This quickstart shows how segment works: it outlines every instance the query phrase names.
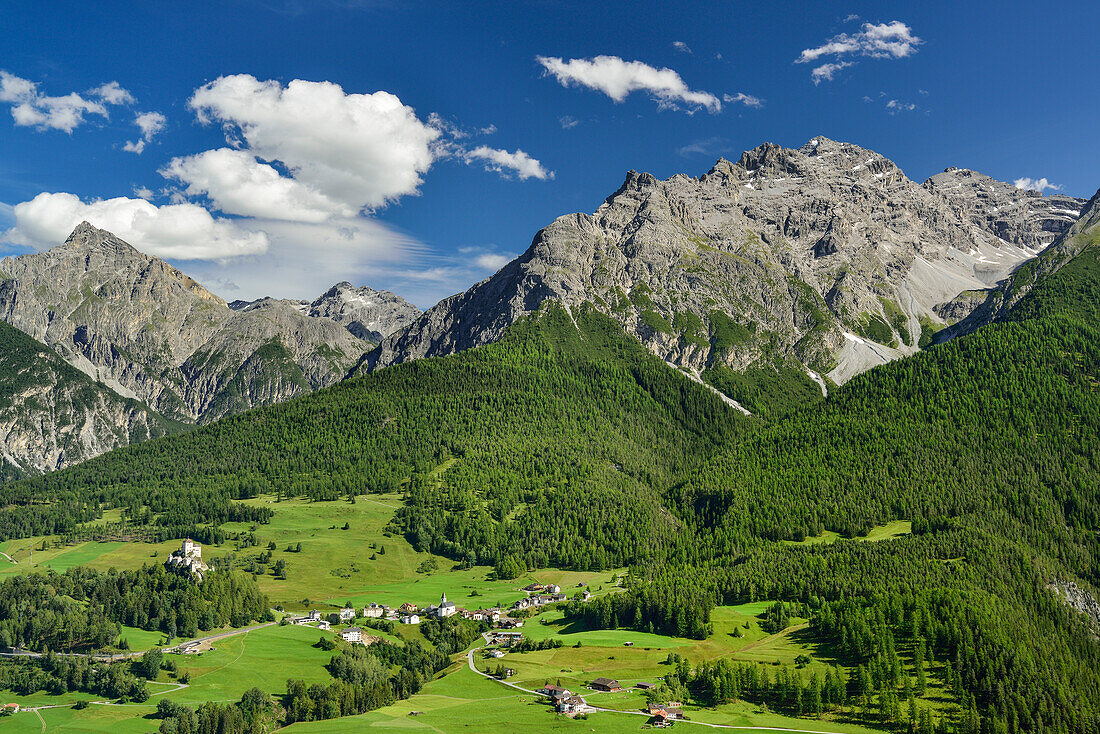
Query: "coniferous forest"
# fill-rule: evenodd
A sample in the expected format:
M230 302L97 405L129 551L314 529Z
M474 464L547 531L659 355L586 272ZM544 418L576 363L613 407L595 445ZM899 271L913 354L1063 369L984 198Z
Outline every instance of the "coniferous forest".
M774 598L793 605L810 620L809 632L854 667L853 679L770 677L724 663L679 670L672 682L712 701L744 696L796 714L858 700L869 722L891 722L934 663L965 714L955 723L961 731L1097 732L1100 725L1100 650L1095 622L1063 602L1060 589L1071 582L1094 591L1100 584L1100 260L1091 246L1035 288L1000 321L855 378L823 401L768 417L743 418L709 391L667 367L595 311L568 314L555 306L516 324L501 342L450 357L407 363L277 406L255 410L191 432L121 449L68 470L0 486L0 538L65 532L113 507L122 507L126 521L163 537L211 531L230 519L264 523L271 513L236 502L260 494L325 501L402 488L405 502L391 526L416 546L464 563L495 565L502 578L545 565L584 570L631 565L627 592L569 604L566 613L590 624L705 638L715 605ZM200 598L171 602L174 586L158 571L104 575L85 572L11 580L0 587L0 634L11 643L57 649L94 646L120 623L168 630L259 618L265 605L247 584L226 576ZM383 647L353 659L334 660L336 682L323 691L293 686L286 708L299 720L361 711L408 694L443 664L426 652L414 661ZM12 607L85 615L81 635L61 637L50 624L32 625ZM894 520L911 520L912 534L885 542L859 542L872 528ZM833 545L798 544L827 530L842 536ZM787 609L769 611L769 624L782 626ZM246 721L244 700L231 713ZM222 603L223 592L247 601Z

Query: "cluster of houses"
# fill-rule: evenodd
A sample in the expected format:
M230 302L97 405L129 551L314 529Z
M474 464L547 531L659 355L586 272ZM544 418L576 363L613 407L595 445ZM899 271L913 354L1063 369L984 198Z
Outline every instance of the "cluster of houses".
M535 691L539 694L548 697L558 713L570 716L588 711L588 705L584 698L560 686L547 684Z

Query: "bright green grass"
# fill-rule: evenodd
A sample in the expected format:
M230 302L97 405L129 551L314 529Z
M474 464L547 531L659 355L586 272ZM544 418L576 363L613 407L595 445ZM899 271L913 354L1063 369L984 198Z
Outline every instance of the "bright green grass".
M334 633L326 633L310 627L273 625L259 630L213 641L214 650L195 655L174 655L170 657L177 662L180 675L188 671L191 676L189 688L162 695L181 703L238 700L243 693L254 686L274 695L282 695L286 690L286 681L291 678L303 679L309 683L328 683L332 678L324 667L331 659L333 652L326 652L313 646L320 636L334 637ZM160 681L173 680L162 672Z
M293 734L324 734L342 732L391 732L432 731L447 734L451 732L484 732L488 734L511 734L518 731L547 732L594 732L610 734L641 731L647 720L646 716L622 713L594 713L581 722L557 716L540 697L521 693L476 675L464 667L442 678L431 682L416 696L391 706L358 716L335 720L297 724L287 730ZM698 720L744 726L765 726L837 732L847 734L866 734L874 730L834 722L791 718L758 711L756 707L742 703L705 713L692 711L689 715ZM639 710L644 699L639 694L628 692L621 694L586 694L587 699L599 705L618 703ZM412 711L422 712L416 716L409 715Z
M857 541L879 541L911 534L911 521L894 520L880 526L873 527L867 536L852 538ZM825 530L821 535L808 537L801 541L782 541L782 543L800 545L825 544L833 543L841 538L840 534L833 531Z
M12 718L1 720L0 729L6 734L10 731L14 734L45 732L49 734L56 732L86 732L100 734L105 731L114 734L143 734L156 731L159 725L159 720L143 717L154 710L148 706L116 706L92 705L81 711L70 708L45 709L39 712L46 725L44 730L40 719L32 712L21 712Z
M165 640L165 633L158 631L151 631L133 627L122 625L121 628L120 638L125 639L129 645L129 649L133 651L141 651L160 646L164 646Z

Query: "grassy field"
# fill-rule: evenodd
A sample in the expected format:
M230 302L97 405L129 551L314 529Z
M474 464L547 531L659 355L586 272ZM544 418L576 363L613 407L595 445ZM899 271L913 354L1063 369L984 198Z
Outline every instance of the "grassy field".
M445 677L431 682L415 697L363 715L336 720L297 724L286 730L293 734L335 734L339 732L397 732L430 731L446 734L453 732L476 732L488 734L510 734L519 731L558 732L594 732L610 734L642 731L649 717L634 714L602 712L592 714L585 720L574 720L555 714L543 698L516 691L472 673L464 665ZM744 726L781 727L797 730L808 729L849 734L865 734L874 730L834 722L794 719L760 711L748 704L737 704L715 711L705 719L714 723ZM588 696L591 702L603 705L619 694L608 694L603 698ZM688 716L703 721L703 717L692 711ZM623 702L635 694L619 697Z
M275 501L263 496L248 503L271 507L276 513L270 524L254 526L232 522L222 527L229 533L254 532L260 545L241 549L232 540L220 546L203 546L204 559L233 555L238 566L244 567L273 541L276 546L266 574L256 577L262 591L276 604L292 610L336 608L351 600L357 607L372 601L396 606L407 601L421 605L436 604L444 591L458 606L475 607L509 604L525 595L520 589L533 581L559 584L567 593L584 582L610 590L612 577L623 571L587 573L549 569L508 581L495 581L489 567L454 570L453 560L415 551L407 541L384 530L401 501L400 494L360 496L354 505L342 500L316 503L300 500ZM155 544L136 542L86 542L54 548L52 537L37 537L0 542L0 550L15 558L17 564L0 557L0 576L52 569L60 572L79 564L100 570L135 567L161 561L180 546L178 540ZM276 559L287 562L287 579L279 580L270 570ZM146 639L128 630L125 635L136 650ZM417 572L424 562L434 565L434 571ZM287 552L287 548L301 543L301 552ZM116 522L118 512L114 510L110 519ZM48 548L40 550L44 540Z
M896 520L888 522L884 525L873 527L866 536L852 538L857 541L879 541L893 538L911 533L911 521ZM822 535L808 537L801 541L780 541L787 544L803 545L822 544L829 544L841 539L840 534L834 531L825 530Z

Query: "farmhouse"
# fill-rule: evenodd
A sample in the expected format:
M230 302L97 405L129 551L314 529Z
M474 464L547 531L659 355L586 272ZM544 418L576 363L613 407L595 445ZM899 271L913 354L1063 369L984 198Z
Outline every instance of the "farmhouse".
M363 632L361 628L355 627L348 627L340 633L343 640L354 643L361 643L363 640Z
M339 618L341 622L346 622L351 620L355 618L356 614L354 608L345 607L339 610Z
M615 692L623 690L618 680L601 677L592 681L589 687L594 690L606 692Z
M636 684L636 688L643 690L652 690L657 688L657 685L652 683L642 681Z
M558 700L556 704L556 710L560 713L568 715L572 715L583 711L587 705L585 699L579 696L571 695Z
M549 697L556 702L571 695L571 692L563 687L555 685L547 684L536 690L536 693Z
M325 620L323 620L318 623L318 629L326 631L330 630L331 626L329 622Z
M501 658L505 656L505 652L501 650L493 650L489 652L489 656L493 658Z
M408 603L404 603L398 607L398 613L403 615L418 612L419 610L418 606L414 604L406 602Z
M554 595L561 593L561 587L555 584L551 584L546 587L546 590L549 594Z

